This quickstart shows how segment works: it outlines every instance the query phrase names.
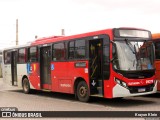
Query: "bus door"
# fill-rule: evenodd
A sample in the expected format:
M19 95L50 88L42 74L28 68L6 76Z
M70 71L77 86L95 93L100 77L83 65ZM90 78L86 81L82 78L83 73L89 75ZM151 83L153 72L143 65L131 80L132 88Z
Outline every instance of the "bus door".
M102 39L97 39L95 40L90 40L89 43L89 68L90 74L89 72L90 78L90 94L92 95L103 96L103 82L102 78L103 80L102 75Z
M51 71L50 67L51 59L51 46L48 46L40 48L40 75L41 87L42 89L46 89L50 90L51 88Z
M17 51L12 51L11 54L11 74L12 84L13 86L17 86Z

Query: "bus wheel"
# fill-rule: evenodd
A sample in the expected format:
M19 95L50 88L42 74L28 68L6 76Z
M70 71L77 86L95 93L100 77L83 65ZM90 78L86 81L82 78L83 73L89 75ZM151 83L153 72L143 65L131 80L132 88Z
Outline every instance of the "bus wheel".
M23 91L26 95L27 94L30 92L30 87L29 82L27 78L24 78L23 83Z
M77 90L77 96L79 100L79 101L84 102L90 101L89 100L89 92L88 87L85 81L82 81L78 83Z

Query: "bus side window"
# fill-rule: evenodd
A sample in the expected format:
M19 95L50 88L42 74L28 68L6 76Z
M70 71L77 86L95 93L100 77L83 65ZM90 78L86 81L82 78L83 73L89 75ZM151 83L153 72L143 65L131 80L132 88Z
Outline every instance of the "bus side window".
M65 60L66 56L65 58L65 44L63 42L59 43L53 44L53 49L52 50L53 56L52 60L55 61L61 61Z
M37 62L38 60L38 51L37 47L32 47L30 48L29 49L29 62Z
M7 51L5 51L4 54L4 63L6 64L10 64L11 62L11 52Z
M70 41L72 42L69 42L68 47L68 55L69 53L68 58L70 59L74 59L74 54L75 46L74 41Z
M78 59L82 59L86 57L86 49L85 40L79 40L75 41L75 58Z
M18 50L18 62L21 63L25 63L26 61L26 49L24 48L22 48Z

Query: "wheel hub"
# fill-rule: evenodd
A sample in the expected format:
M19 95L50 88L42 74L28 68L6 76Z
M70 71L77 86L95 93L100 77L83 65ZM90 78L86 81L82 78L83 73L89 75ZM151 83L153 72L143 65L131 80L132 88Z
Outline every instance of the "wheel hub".
M87 89L83 86L79 89L79 92L81 97L85 97L87 93Z

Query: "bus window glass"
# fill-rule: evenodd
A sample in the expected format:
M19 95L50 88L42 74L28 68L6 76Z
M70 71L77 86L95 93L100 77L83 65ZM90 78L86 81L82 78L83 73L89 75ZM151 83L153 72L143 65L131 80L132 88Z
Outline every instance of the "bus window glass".
M21 48L23 49L19 49L18 54L18 62L21 63L25 63L26 61L26 53L24 52L26 52L25 48Z
M118 41L114 42L116 43L118 58L118 59L114 60L118 62L119 67L114 64L116 66L115 69L124 70L132 71L147 70L154 69L154 63L153 58L154 60L153 44L150 43L150 41Z
M61 60L59 61L65 60L65 48L64 43L56 43L58 44L54 44L53 47L53 61L58 61Z
M38 61L38 52L37 47L31 47L29 50L29 60L30 62L34 62Z
M156 59L160 59L160 42L156 42L155 45L155 53Z
M70 41L72 42L69 42L69 56L68 54L69 59L74 59L74 47L75 49L74 45L74 41Z
M75 43L75 57L76 59L80 59L85 58L86 54L85 53L85 40L77 40Z
M7 51L5 51L4 54L4 63L6 64L10 64L11 62L11 53Z

